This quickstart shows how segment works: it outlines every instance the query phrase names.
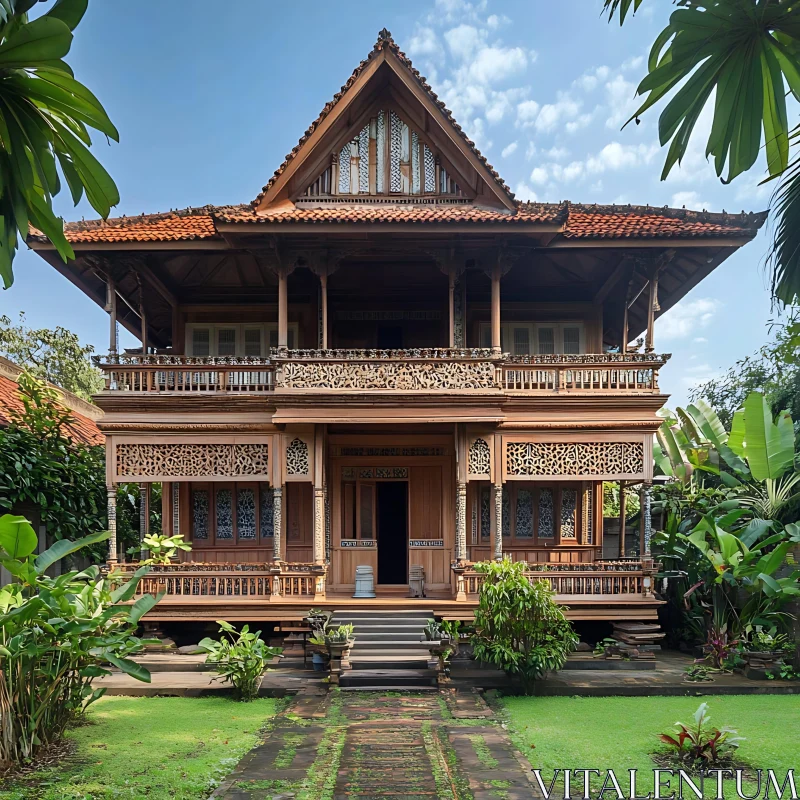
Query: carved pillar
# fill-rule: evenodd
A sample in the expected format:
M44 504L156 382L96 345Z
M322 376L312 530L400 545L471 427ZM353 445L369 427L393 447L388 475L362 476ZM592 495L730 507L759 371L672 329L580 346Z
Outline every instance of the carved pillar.
M143 561L147 556L147 551L142 543L145 537L149 532L150 496L150 483L139 483L140 500L139 509L139 530L140 552L140 557Z
M281 269L278 273L278 349L284 349L288 347L288 271Z
M320 275L320 316L319 347L324 350L328 348L328 278L327 274Z
M625 529L626 523L626 500L625 485L624 481L619 481L619 506L620 510L619 517L619 523L620 529L618 553L620 558L624 558L626 554Z
M107 507L108 529L110 532L110 537L108 541L108 563L113 566L118 562L117 537L117 487L113 484L107 485Z
M331 560L332 546L331 523L330 498L329 497L327 486L323 486L324 502L325 524L325 560L326 564L330 564Z
M650 559L651 555L652 517L651 516L652 494L652 484L647 482L642 485L640 492L641 528L640 559Z
M181 533L180 514L180 482L174 482L171 484L172 492L172 535L177 535Z
M494 351L499 353L501 350L501 305L500 286L501 278L499 265L492 271L491 282L491 346Z
M325 559L325 516L324 491L322 487L314 487L313 540L313 559L314 563L320 565L324 563Z
M633 278L632 276L628 283L628 287L624 301L624 307L622 328L620 352L624 354L628 352L629 326L629 310L631 302L633 283Z
M493 489L494 515L494 528L492 532L494 537L492 544L492 551L494 560L499 561L503 559L502 539L503 523L503 484L494 484Z
M448 300L449 322L449 328L448 347L452 348L456 346L455 341L455 305L456 277L454 271L451 269L448 276Z
M281 561L282 547L283 523L283 513L282 506L283 486L276 486L273 490L273 560L276 564Z
M466 348L465 325L466 303L466 285L463 277L457 277L454 289L453 310L454 316L453 329L454 333L453 338L453 346L457 348Z
M466 484L462 482L458 482L457 486L456 503L456 543L455 556L457 562L467 561L466 511L467 499L467 493Z
M645 352L650 353L654 352L654 324L656 311L659 309L658 300L658 284L659 274L658 269L655 269L650 279L648 286L648 306L647 331L645 345Z
M105 309L109 315L109 322L110 326L109 333L109 355L116 355L118 352L117 327L117 297L116 293L115 282L111 275L108 275L106 285L107 294L106 295L106 305Z

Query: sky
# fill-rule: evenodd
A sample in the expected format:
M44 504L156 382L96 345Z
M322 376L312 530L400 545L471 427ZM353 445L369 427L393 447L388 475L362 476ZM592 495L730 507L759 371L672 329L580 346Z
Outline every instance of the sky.
M78 77L98 95L122 135L119 145L97 137L95 152L120 186L121 202L114 214L134 215L207 204L242 203L253 199L314 118L370 50L380 29L386 26L509 186L523 200L662 205L734 212L767 209L771 190L760 185L762 165L725 187L704 158L705 135L695 136L681 168L660 182L665 153L657 141L657 106L640 123L621 128L636 107L635 88L646 72L646 54L674 7L669 0L646 0L635 18L621 28L600 17L601 0L374 0L350 6L319 0L297 3L245 0L229 5L213 0L141 0L136 3L91 0L68 59ZM684 404L693 384L716 376L764 343L772 313L763 266L769 243L764 230L757 239L734 255L655 323L656 350L674 355L661 377L661 388L673 395L670 406ZM15 260L16 281L9 291L0 291L0 313L14 317L23 310L31 327L64 325L101 351L108 347L108 315L36 255L25 249ZM56 199L56 210L68 220L98 216L86 203L74 208L66 192ZM699 121L700 134L711 126L708 116ZM123 331L124 346L138 343Z

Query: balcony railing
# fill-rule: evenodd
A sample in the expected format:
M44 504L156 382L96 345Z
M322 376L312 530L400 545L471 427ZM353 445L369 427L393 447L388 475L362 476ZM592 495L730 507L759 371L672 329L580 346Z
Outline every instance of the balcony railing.
M420 348L403 350L348 349L344 350L277 350L268 358L251 357L119 356L98 356L93 360L106 374L106 390L117 392L206 394L211 393L268 393L411 392L498 392L536 394L576 393L585 394L658 394L658 372L670 356L637 353L571 354L512 356L481 348Z

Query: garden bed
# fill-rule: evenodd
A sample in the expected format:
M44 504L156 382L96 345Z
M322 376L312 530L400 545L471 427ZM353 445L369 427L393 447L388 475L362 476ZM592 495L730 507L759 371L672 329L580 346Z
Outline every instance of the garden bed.
M277 700L262 699L249 703L237 703L224 698L138 698L112 697L101 699L86 712L86 724L70 729L66 737L68 755L56 766L45 765L42 769L25 772L16 779L7 777L0 787L0 800L55 800L90 797L94 800L125 797L153 800L196 800L207 798L211 791L257 741L259 732L275 713Z
M653 790L652 771L657 765L650 755L667 748L658 741L658 733L673 731L676 719L688 723L703 698L708 702L712 721L715 726L735 728L744 738L736 758L754 768L773 769L780 774L797 767L800 756L800 730L797 725L800 714L800 696L665 697L562 697L504 698L502 704L511 724L512 734L518 746L535 768L540 768L547 784L556 768L614 770L619 779L627 779L629 769L638 769L637 789L641 795ZM735 797L735 787L729 783L725 796ZM563 791L563 783L556 783L556 796ZM750 794L755 793L755 784L747 784Z

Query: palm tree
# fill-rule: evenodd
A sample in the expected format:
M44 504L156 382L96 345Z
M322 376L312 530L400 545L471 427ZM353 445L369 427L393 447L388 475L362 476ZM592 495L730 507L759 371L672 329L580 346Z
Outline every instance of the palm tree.
M647 75L640 83L636 92L647 97L628 123L664 98L669 98L659 117L659 135L662 146L670 144L661 180L682 160L701 112L713 101L714 117L705 155L713 156L716 173L726 184L753 167L763 146L768 167L765 181L778 180L774 201L774 235L769 262L773 298L787 306L800 297L800 157L796 148L800 139L800 126L789 128L786 97L800 102L800 4L795 0L673 0L678 7L651 48ZM636 12L645 0L602 0L610 21L618 17L621 24Z
M74 30L83 17L89 0L57 0L46 12L32 20L28 13L40 0L0 0L0 275L6 289L13 283L13 260L21 238L25 240L31 227L38 229L51 241L63 260L75 257L63 231L63 221L53 213L52 199L62 188L62 175L76 204L85 195L95 210L105 218L119 201L118 191L112 179L89 150L92 143L88 130L92 128L118 142L118 133L97 98L73 76L73 72L63 59L70 51Z

